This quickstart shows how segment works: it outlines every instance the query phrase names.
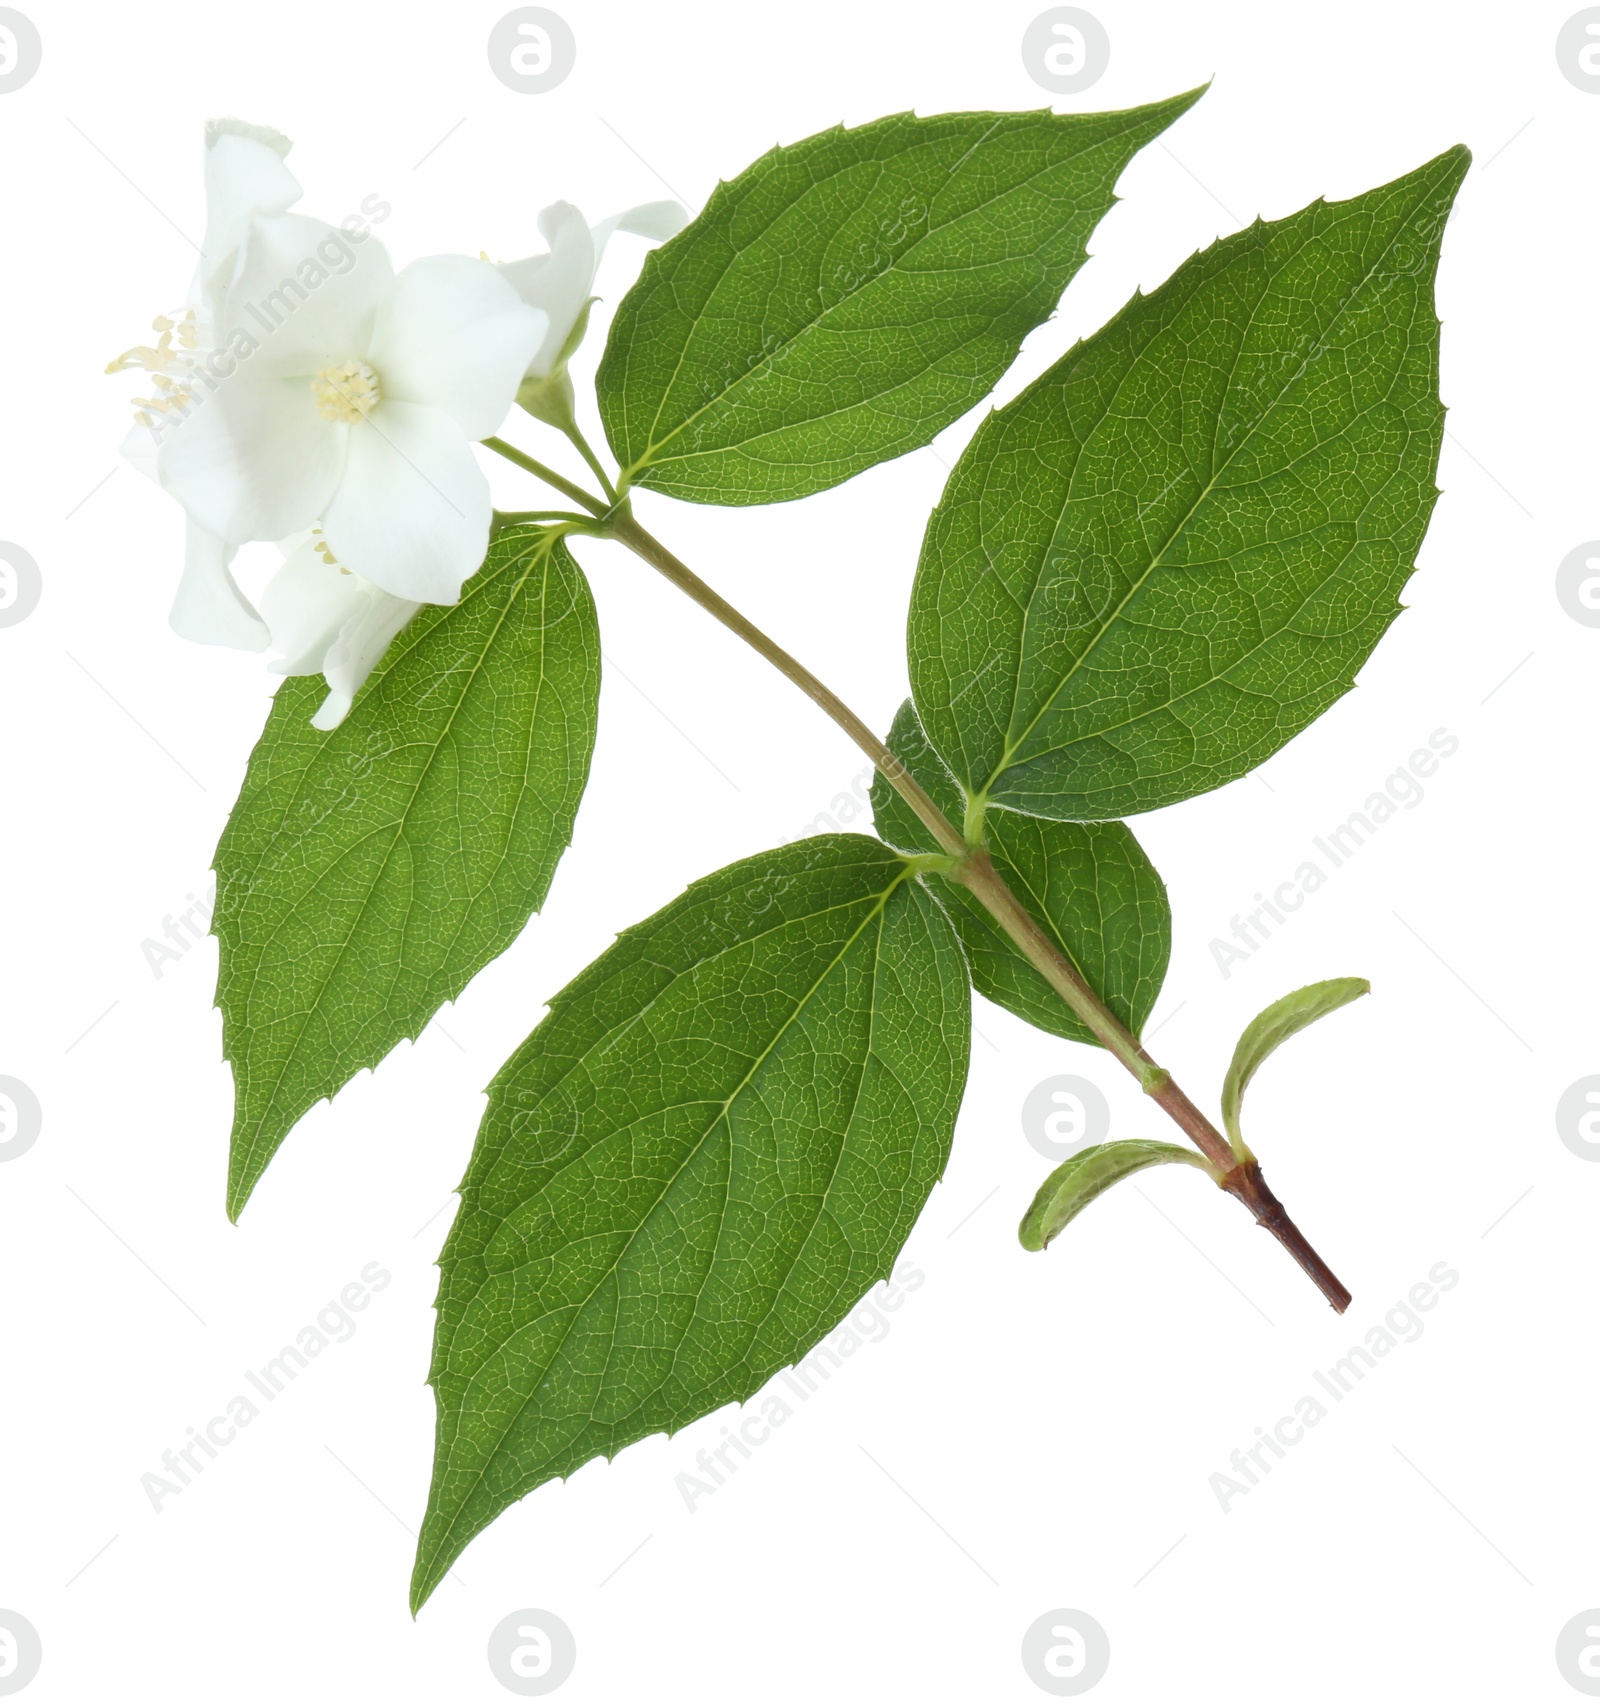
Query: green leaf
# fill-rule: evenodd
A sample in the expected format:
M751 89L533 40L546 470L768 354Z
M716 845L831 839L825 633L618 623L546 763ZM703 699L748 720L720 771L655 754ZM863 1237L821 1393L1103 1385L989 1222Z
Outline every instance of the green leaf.
M1240 1109L1244 1090L1265 1060L1285 1041L1320 1018L1370 992L1369 980L1347 977L1326 980L1302 987L1271 1004L1245 1028L1236 1046L1222 1092L1222 1110L1225 1127L1234 1150L1243 1159L1252 1158L1240 1131Z
M985 817L986 844L998 873L1080 974L1136 1036L1143 1028L1160 990L1170 951L1170 915L1164 883L1128 828L1120 823L1065 823L993 809ZM967 887L930 875L927 882L949 911L965 949L977 991L1025 1020L1066 1039L1096 1045L1096 1038L1017 949ZM896 717L887 743L955 824L963 822L966 798L929 744L909 700ZM874 778L872 797L876 828L885 841L913 853L940 851L920 820L879 775Z
M641 278L618 308L597 378L598 399L610 446L629 481L688 500L728 504L781 502L825 489L883 460L922 446L986 395L1014 358L1025 335L1049 316L1084 259L1087 238L1114 202L1113 187L1131 157L1199 98L1198 90L1149 106L1112 114L956 113L921 119L906 113L774 149L715 192L699 218L647 259Z
M932 743L971 795L1042 816L1093 821L1153 809L1212 789L1254 768L1340 698L1395 615L1431 513L1442 425L1433 283L1441 232L1470 156L1458 147L1386 187L1238 233L1192 259L1150 297L1140 296L981 427L955 469L929 525L913 595L907 640L914 700Z
M281 1141L306 1110L419 1031L481 968L509 945L544 900L584 790L595 736L600 657L595 611L585 578L562 543L521 529L501 537L454 607L427 606L396 640L341 726L324 734L309 724L325 689L320 678L291 678L280 688L214 860L219 884L213 929L222 943L218 998L237 1093L229 1172L228 1214L235 1219Z
M1114 1184L1142 1170L1159 1164L1178 1163L1194 1166L1214 1178L1213 1168L1193 1149L1152 1141L1134 1140L1092 1145L1073 1155L1052 1172L1040 1188L1019 1226L1019 1239L1025 1249L1036 1252L1045 1249L1073 1218Z
M966 1073L970 1020L966 971L950 923L898 855L866 836L828 835L748 858L702 880L619 941L552 1001L549 1014L496 1077L444 1254L432 1375L440 1413L436 1464L412 1588L418 1607L471 1538L534 1487L656 1432L670 1431L751 1394L825 1335L889 1269L946 1161Z

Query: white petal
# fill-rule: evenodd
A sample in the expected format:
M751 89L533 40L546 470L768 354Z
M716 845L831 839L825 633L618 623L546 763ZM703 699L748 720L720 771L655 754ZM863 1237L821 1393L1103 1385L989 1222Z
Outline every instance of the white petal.
M591 292L598 259L590 229L580 212L570 204L561 201L541 211L538 224L549 245L549 253L499 267L525 302L548 313L549 322L544 338L526 369L529 376L548 377Z
M330 690L327 698L311 720L314 727L325 731L337 727L348 713L355 696L399 632L423 605L393 596L369 585L359 607L327 654L324 671Z
M170 625L179 636L198 643L224 646L245 651L262 651L268 644L268 631L234 581L229 568L236 550L191 521L187 523L185 566L170 617Z
M279 215L301 197L301 188L283 161L291 145L279 132L225 118L207 124L205 167L206 229L192 299L200 302L226 262L224 285L231 274L231 261L256 213Z
M386 398L437 407L451 416L470 440L483 439L497 431L511 407L518 386L548 327L547 315L521 302L514 288L489 263L460 256L436 256L413 262L402 271L380 305L369 354Z
M345 475L323 518L323 535L339 562L397 597L442 604L455 603L462 583L479 567L486 555L491 508L488 484L460 427L443 411L418 404L385 399L351 434Z
M664 241L675 235L689 222L688 211L675 201L664 200L640 205L605 220L593 228L593 238L598 259L603 253L611 235L620 230L656 241Z
M331 564L308 542L289 554L262 594L262 614L270 631L272 647L281 655L271 666L278 672L290 676L322 673L327 654L345 624L356 614L366 594L364 580Z
M160 481L202 526L234 546L253 539L277 539L312 523L332 496L343 470L349 427L323 418L306 379L259 379L249 376L244 362L195 405L186 419L164 431L157 458Z
M146 477L159 483L157 461L159 440L153 430L136 422L126 435L120 447L122 456L138 471Z
M259 346L247 358L252 374L307 376L338 362L366 357L379 302L393 283L393 270L383 245L370 235L356 244L336 227L300 214L253 218L214 333L220 345L242 330Z

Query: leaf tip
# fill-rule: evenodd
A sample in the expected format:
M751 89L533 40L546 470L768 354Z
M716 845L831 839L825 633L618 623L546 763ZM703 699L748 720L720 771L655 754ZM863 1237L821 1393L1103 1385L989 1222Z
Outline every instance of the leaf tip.
M230 1174L227 1185L225 1200L225 1213L230 1224L237 1226L241 1215L251 1196L258 1177L239 1174Z
M430 1496L430 1508L418 1538L413 1570L409 1586L408 1603L411 1616L414 1622L460 1553L462 1545L447 1551L443 1543L429 1544L428 1524L433 1512ZM445 1540L450 1536L447 1529Z

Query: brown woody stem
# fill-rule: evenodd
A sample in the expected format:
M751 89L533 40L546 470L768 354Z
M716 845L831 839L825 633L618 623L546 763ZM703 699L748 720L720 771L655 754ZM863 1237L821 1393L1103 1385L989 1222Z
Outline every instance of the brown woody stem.
M1222 1186L1251 1210L1260 1226L1270 1232L1285 1248L1317 1286L1337 1313L1344 1313L1352 1299L1349 1292L1289 1217L1282 1205L1265 1182L1258 1161L1250 1160L1240 1164L1223 1178Z

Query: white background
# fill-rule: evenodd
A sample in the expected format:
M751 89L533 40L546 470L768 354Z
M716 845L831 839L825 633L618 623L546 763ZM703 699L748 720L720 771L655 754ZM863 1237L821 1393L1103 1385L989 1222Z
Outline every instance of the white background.
M140 946L199 892L273 684L256 659L183 645L165 626L183 540L180 511L116 459L131 387L100 368L183 297L199 228L202 121L231 113L288 131L307 210L336 220L375 191L395 209L382 234L393 254L535 252L537 208L566 197L595 217L675 191L693 205L773 143L893 111L1042 106L1017 51L1038 4L561 4L578 38L577 70L551 94L516 95L490 76L483 44L505 6L32 4L44 69L0 104L5 246L1 530L42 564L41 605L0 637L5 817L0 1070L30 1084L45 1108L38 1144L0 1171L4 1293L0 1607L28 1616L45 1642L37 1699L498 1699L485 1640L517 1608L553 1611L578 1637L568 1699L1033 1699L1019 1642L1044 1611L1084 1609L1111 1635L1110 1700L1564 1699L1556 1632L1600 1597L1593 1545L1597 1167L1557 1141L1555 1100L1600 1063L1595 1024L1595 673L1600 634L1565 615L1553 592L1559 559L1600 532L1594 412L1597 98L1560 77L1553 42L1571 6L1096 4L1113 46L1103 81L1061 109L1133 105L1216 79L1203 101L1129 167L1089 262L1000 388L1002 399L1217 234L1386 181L1460 140L1477 154L1443 248L1443 495L1401 618L1348 698L1255 776L1135 825L1170 885L1176 940L1153 1049L1210 1106L1237 1031L1267 1000L1319 976L1366 974L1374 996L1293 1044L1258 1080L1247 1122L1274 1186L1356 1295L1342 1321L1247 1217L1186 1169L1159 1170L1103 1200L1044 1257L1023 1254L1013 1227L1048 1164L1022 1138L1020 1103L1042 1077L1076 1071L1104 1087L1116 1134L1167 1134L1109 1058L1044 1037L983 1002L953 1161L907 1248L926 1281L873 1343L692 1514L673 1484L727 1413L541 1489L473 1544L414 1625L405 1591L430 1465L433 1271L490 1075L568 977L697 874L797 833L860 773L861 759L800 696L615 547L578 545L599 599L608 669L593 780L545 913L421 1038L302 1121L234 1229L222 1213L229 1100L209 940L155 977ZM644 521L883 728L904 693L903 618L922 528L971 418L923 451L783 510L713 510L640 497ZM1269 943L1225 980L1207 947L1439 727L1461 750ZM394 1275L358 1324L158 1515L139 1484L370 1261ZM1223 1514L1207 1482L1440 1260L1460 1285L1262 1484ZM618 238L599 288L614 303L642 249ZM496 496L521 507L532 487L497 465ZM577 367L592 372L609 308Z

